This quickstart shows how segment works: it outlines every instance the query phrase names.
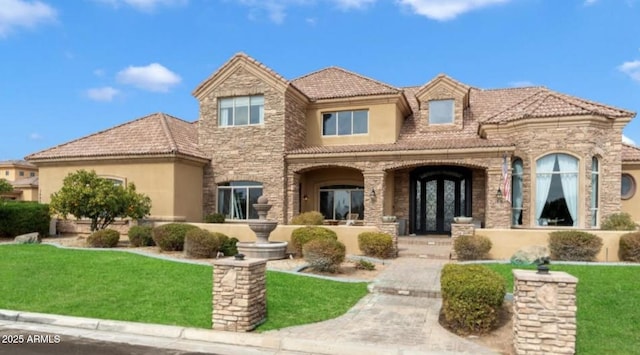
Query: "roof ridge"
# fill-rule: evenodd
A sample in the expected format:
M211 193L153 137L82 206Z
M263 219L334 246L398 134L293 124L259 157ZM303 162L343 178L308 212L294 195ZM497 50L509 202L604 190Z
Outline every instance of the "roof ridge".
M542 85L533 85L531 86L516 87L496 88L492 88L488 89L478 88L472 87L474 88L481 91L485 92L492 91L513 91L527 89L542 89L549 90L546 86Z
M163 130L171 148L172 152L177 152L178 148L174 138L171 130L168 125L167 120L167 118L164 113L158 113L158 117L160 121L161 126Z
M397 87L391 85L387 83L374 79L352 71L346 69L341 67L335 66L329 66L297 78L293 79L292 82L301 79L308 77L314 74L320 73L320 72L332 69L338 70L348 74L354 75L360 78L386 87L393 90L400 92L401 90Z
M563 100L565 102L574 106L579 107L592 113L595 113L595 111L589 108L584 107L568 101L566 100L574 100L578 102L587 104L592 105L606 109L611 110L617 111L621 113L621 115L631 115L635 116L635 113L630 111L613 106L604 104L572 95L567 94L553 90L549 90L551 94L552 94Z
M521 104L535 96L540 95L538 94L544 93L544 90L540 90L528 96L514 104L505 108L504 110L500 111L486 119L485 122L489 122L500 115L514 109L517 106Z

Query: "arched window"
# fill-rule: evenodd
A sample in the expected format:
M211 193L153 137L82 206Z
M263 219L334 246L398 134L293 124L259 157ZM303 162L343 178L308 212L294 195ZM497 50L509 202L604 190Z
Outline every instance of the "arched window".
M536 165L536 197L535 195L537 225L542 226L576 226L578 221L578 159L566 154L549 154L537 160Z
M512 225L522 225L523 209L523 163L521 159L518 158L513 161L512 166Z
M218 213L224 214L227 219L234 220L258 219L257 211L253 208L253 204L257 203L258 197L262 196L263 190L262 184L258 182L248 181L235 181L218 185Z
M592 157L591 180L591 200L590 204L591 212L591 226L596 227L598 222L599 202L599 162L597 157Z

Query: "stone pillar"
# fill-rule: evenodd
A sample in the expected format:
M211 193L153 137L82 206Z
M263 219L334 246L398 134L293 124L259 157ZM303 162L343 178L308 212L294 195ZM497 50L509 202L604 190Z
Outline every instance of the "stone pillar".
M301 200L300 192L300 174L289 172L286 177L287 181L287 200L286 207L287 213L283 222L287 224L291 221L292 217L299 214L300 208L300 198Z
M486 195L486 201L485 228L511 228L511 204L507 201L497 196L498 187L502 190L502 158L492 160L494 166L487 170L486 183L486 187L485 191Z
M266 316L266 259L253 259L237 260L229 258L213 260L213 312L212 317L213 329L240 332L251 331L265 320Z
M364 215L364 221L366 225L371 225L380 227L382 223L382 219L384 208L385 180L385 171L366 171L363 173L364 179L364 202L365 208ZM375 191L375 197L373 196L372 191Z
M397 258L398 252L398 239L399 223L395 222L391 222L393 223L382 223L377 227L383 232L389 234L392 236L394 252L394 254Z
M465 235L475 235L475 225L471 223L451 223L451 229L452 245L455 241L455 238ZM453 247L451 250L451 259L457 259L457 255Z
M514 298L513 302L514 312L513 318L514 346L516 354L575 354L576 330L576 288L578 279L564 272L551 272L547 274L539 274L535 271L515 269L513 273L514 277Z

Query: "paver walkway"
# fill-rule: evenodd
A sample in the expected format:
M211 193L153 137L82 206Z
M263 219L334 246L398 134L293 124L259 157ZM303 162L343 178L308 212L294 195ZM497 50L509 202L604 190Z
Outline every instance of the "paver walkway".
M393 346L401 347L407 351L419 353L445 353L496 354L492 350L452 334L440 326L438 319L441 306L440 289L440 271L447 260L426 258L417 256L406 256L402 256L393 260L370 287L372 291L343 316L328 321L269 332L284 336L322 340L334 339L342 342L376 344L386 347Z

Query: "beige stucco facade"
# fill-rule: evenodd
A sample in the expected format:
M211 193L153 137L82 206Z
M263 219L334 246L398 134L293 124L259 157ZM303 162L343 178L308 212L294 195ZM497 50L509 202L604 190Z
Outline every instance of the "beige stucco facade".
M633 194L630 198L622 200L622 211L630 214L636 223L640 224L640 190L638 187L638 183L640 183L640 162L633 164L626 164L622 166L622 173L627 174L631 176L635 185L635 190Z
M0 161L0 179L4 179L13 185L14 189L13 191L2 196L4 198L21 201L38 201L38 167L24 161Z

